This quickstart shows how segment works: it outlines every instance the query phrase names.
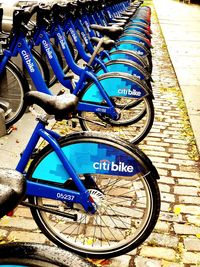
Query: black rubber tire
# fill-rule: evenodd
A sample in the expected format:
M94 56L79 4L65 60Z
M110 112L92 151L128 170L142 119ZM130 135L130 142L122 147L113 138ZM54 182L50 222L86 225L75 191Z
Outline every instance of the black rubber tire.
M0 245L0 265L7 266L7 265L15 267L19 265L29 267L80 267L92 267L92 265L84 259L67 251L61 250L56 247L39 244L27 243L21 243L12 243Z
M5 71L0 75L0 100L1 98L6 101L10 104L10 110L11 108L14 112L15 113L11 112L9 116L5 118L6 129L7 128L8 128L18 121L22 116L26 110L26 106L24 104L24 99L23 101L24 96L29 90L29 85L25 77L22 73L20 69L11 61L8 61Z
M100 246L104 246L98 250L93 244L89 245L83 241L84 243L77 241L71 243L69 234L67 232L65 238L63 236L65 232L60 229L57 221L61 223L62 217L58 218L52 217L37 209L31 208L31 211L34 219L41 231L54 243L63 248L74 252L84 257L97 258L106 258L115 257L127 253L142 244L151 233L157 221L160 209L160 195L157 180L159 176L155 168L147 157L139 149L128 142L111 136L103 135L96 133L88 133L84 132L82 133L77 133L60 139L59 144L62 147L83 142L92 142L100 144L108 144L112 149L116 148L127 153L129 156L134 158L143 170L141 172L141 183L145 185L145 193L147 189L148 202L144 202L142 210L145 209L145 213L144 218L145 221L137 226L136 236L131 230L133 226L131 223L130 229L128 228L126 233L131 235L130 239L124 241L124 238L113 245L115 247L109 249L100 242ZM51 148L48 144L43 150L41 150L31 164L27 175L28 179L31 179L33 173L38 164L53 150ZM39 203L41 206L41 198L30 196L29 198L29 202L36 205ZM102 188L100 185L100 192L105 193L107 189L109 199L110 195L109 192L104 183ZM120 194L117 194L117 199L110 202L115 205L111 207L115 208L120 198ZM119 216L119 214L113 209L113 214L107 216ZM105 179L111 183L111 187L116 186L115 180L113 185L109 178ZM120 180L120 176L112 179L116 179L123 183L126 180ZM100 207L101 213L100 217L108 213L103 212ZM131 182L130 192L132 192L134 187ZM51 202L56 208L59 207L55 202ZM73 212L73 207L71 207L72 213L77 212L77 207ZM135 201L136 210L140 210ZM110 204L106 205L106 206L109 211ZM51 225L48 221L52 219L53 221ZM46 204L51 206L49 201L44 199L49 204ZM68 228L69 221L68 220L66 228ZM78 219L82 222L82 217ZM97 223L96 219L93 219L95 223ZM80 175L84 177L86 175L82 174ZM124 175L122 179L126 179ZM58 233L59 229L62 233ZM122 185L117 185L121 188ZM111 199L115 198L112 195ZM96 216L99 216L98 211ZM75 222L70 222L74 225ZM140 188L136 190L139 192ZM131 209L135 210L132 206ZM109 222L112 222L111 218ZM63 189L63 184L61 185ZM81 209L82 214L83 210Z

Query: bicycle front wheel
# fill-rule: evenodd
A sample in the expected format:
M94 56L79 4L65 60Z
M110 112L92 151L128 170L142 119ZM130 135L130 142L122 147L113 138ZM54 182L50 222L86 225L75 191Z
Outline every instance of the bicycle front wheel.
M0 245L0 267L18 267L16 266L23 267L93 267L87 261L69 252L56 248L56 247L39 244L27 243L10 243L6 244Z
M130 143L117 139L114 137L103 136L97 133L82 133L73 135L61 139L59 143L66 156L70 159L74 169L96 203L97 209L95 214L91 214L85 211L81 205L76 203L69 203L63 199L53 200L41 197L29 197L29 201L33 204L45 207L49 207L53 210L63 212L63 216L33 208L31 209L33 217L41 230L49 239L58 245L66 249L71 250L85 257L98 258L107 258L121 255L130 251L140 245L149 235L153 229L158 217L160 206L160 197L157 182L158 174L149 159L138 149ZM69 178L67 179L66 173L61 171L60 164L54 157L55 152L47 145L38 155L33 162L29 169L28 178L40 182L44 177L45 183L50 183L50 180L59 187L77 190L73 181ZM65 213L78 215L75 222L65 216ZM52 162L52 155L54 159Z
M23 75L20 70L12 61L8 61L8 62L2 74L0 74L0 102L2 98L2 100L8 103L9 108L6 112L5 123L7 128L8 128L20 119L24 113L26 109L23 98L24 98L25 93L29 92L29 87L28 83L26 79Z

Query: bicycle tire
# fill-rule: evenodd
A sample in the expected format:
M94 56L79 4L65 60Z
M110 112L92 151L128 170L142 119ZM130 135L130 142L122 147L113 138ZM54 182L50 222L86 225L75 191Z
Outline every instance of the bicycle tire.
M18 121L22 116L25 113L26 107L24 104L24 99L23 101L24 96L29 90L29 86L27 81L25 77L22 73L20 69L11 61L8 61L4 71L0 76L0 98L9 103L9 105L10 113L5 118L6 129L7 128L8 128Z
M52 242L65 249L73 251L82 256L93 258L107 258L121 255L130 251L142 244L152 231L156 223L159 214L160 206L160 198L157 180L159 177L155 168L147 157L137 148L130 143L118 139L113 136L102 135L98 133L88 133L84 132L71 135L60 139L59 143L63 150L74 148L73 153L77 153L76 148L80 146L83 157L79 156L78 163L82 164L85 159L85 157L93 162L98 158L98 163L101 158L105 161L110 157L110 153L116 156L115 152L121 157L129 158L136 161L139 167L140 171L136 176L122 176L121 174L117 176L112 175L95 173L94 178L97 188L88 183L87 178L90 172L87 171L80 174L81 178L93 197L98 204L97 214L91 215L87 213L77 204L68 207L66 202L31 196L29 198L30 203L37 205L51 206L53 208L77 214L78 221L72 222L68 219L54 214L52 215L35 208L31 208L32 215L40 229ZM51 155L52 150L49 144L39 153L32 163L28 171L27 178L34 179L36 169ZM68 182L60 184L57 180L57 186L70 186L70 179ZM95 159L92 158L94 146L99 148L95 151ZM83 166L89 166L85 162ZM88 159L88 164L92 163ZM102 150L104 155L102 157ZM75 165L72 166L76 169Z
M58 247L49 246L41 244L27 243L22 243L18 242L16 243L12 243L0 245L0 266L3 267L11 266L16 267L18 266L23 267L80 267L91 267L94 265L89 264L86 260L75 255L67 251L62 250L57 248Z
M111 119L108 115L99 113L80 111L79 114L79 122L82 130L87 131L98 131L112 134L113 132L121 138L129 140L132 143L137 144L147 136L153 124L154 118L154 108L152 100L152 96L151 94L139 99L135 99L135 104L134 102L134 98L120 97L112 97L114 107L119 111L120 118L116 120ZM109 75L103 75L99 76L100 83L104 82L103 87L107 86L105 77L110 77L108 85L114 84L115 77L123 76L127 83L131 78L130 74L109 73ZM91 82L81 93L79 97L80 101L84 101L84 97L91 88L93 89L93 85ZM104 104L102 101L102 108ZM107 87L107 92L109 89Z

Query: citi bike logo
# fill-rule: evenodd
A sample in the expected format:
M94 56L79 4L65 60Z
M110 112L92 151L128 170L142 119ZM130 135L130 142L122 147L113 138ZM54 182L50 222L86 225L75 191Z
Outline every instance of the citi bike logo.
M85 25L89 33L90 31L91 33L91 30L88 22L86 21L85 20Z
M48 43L44 40L42 42L43 46L44 44L45 51L46 51L49 58L50 59L54 58L53 57L51 49Z
M34 66L34 65L31 60L30 57L30 56L25 50L21 50L23 51L21 52L24 59L30 71L30 72L34 72L35 71Z
M100 160L100 162L94 162L93 164L93 168L97 170L102 170L116 172L125 172L132 173L134 169L134 167L130 165L126 165L124 162L120 162L116 164L115 162L111 162L108 160Z
M75 33L73 29L71 28L69 28L69 30L74 42L77 42L77 38Z
M66 49L66 48L63 36L59 33L57 33L57 36L60 42L62 48L65 49Z
M136 90L137 89L132 89L122 88L124 89L120 89L119 88L118 93L126 96L135 96L140 97L142 93L141 92Z
M88 45L88 40L84 32L81 32L81 35L86 45L87 43Z
M145 54L143 52L138 50L137 52L136 50L137 54L144 56L143 55Z

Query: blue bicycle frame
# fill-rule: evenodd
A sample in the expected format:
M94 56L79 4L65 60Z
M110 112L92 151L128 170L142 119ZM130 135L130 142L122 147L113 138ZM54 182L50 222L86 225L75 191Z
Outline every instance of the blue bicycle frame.
M50 145L56 154L64 168L66 172L72 179L76 185L79 192L54 186L48 184L31 181L27 179L27 186L26 195L42 197L49 198L57 200L61 199L61 196L68 196L67 199L68 202L79 203L84 207L86 211L95 212L95 209L93 205L92 200L89 193L81 181L79 177L76 173L73 167L69 161L60 147L57 141L61 136L51 130L45 129L45 123L39 122L36 127L30 139L26 148L23 153L19 162L16 168L17 171L26 175L25 172L26 167L35 147L36 147L40 137L47 141Z

